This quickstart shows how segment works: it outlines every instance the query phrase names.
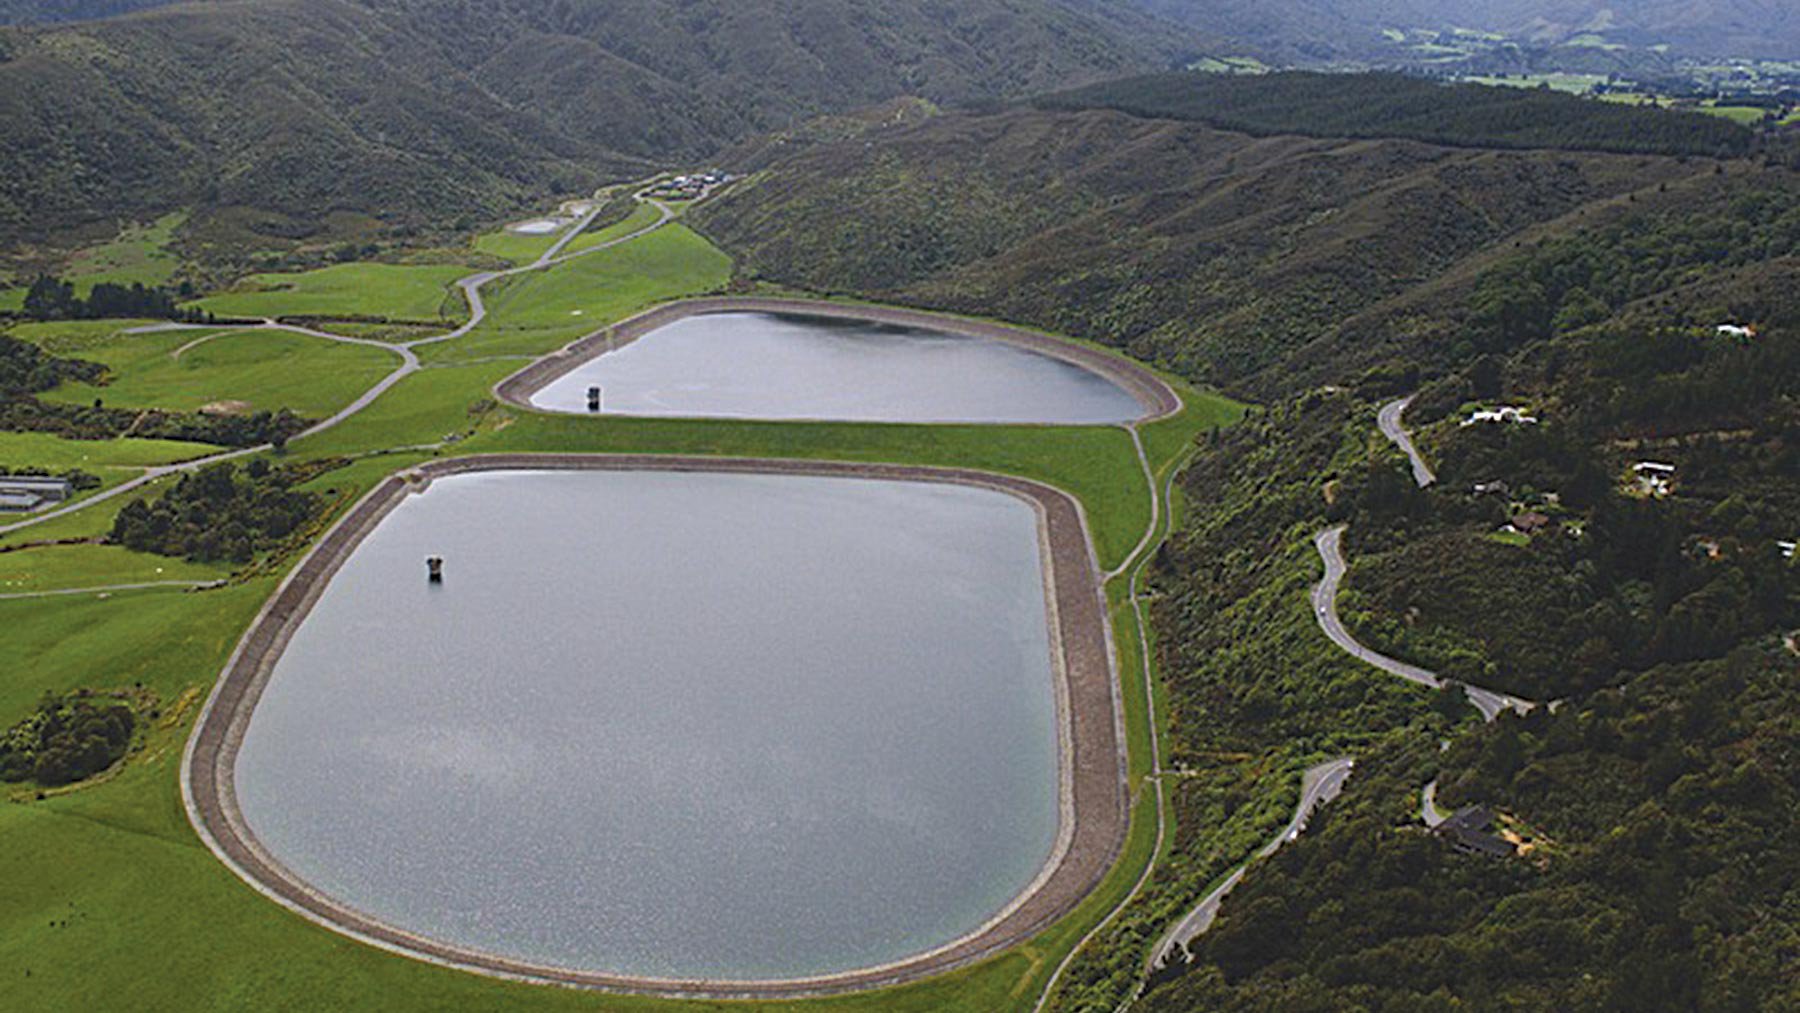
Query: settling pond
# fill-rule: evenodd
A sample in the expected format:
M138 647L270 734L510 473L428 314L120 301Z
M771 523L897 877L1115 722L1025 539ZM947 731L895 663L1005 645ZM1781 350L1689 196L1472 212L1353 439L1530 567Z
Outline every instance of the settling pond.
M277 658L235 755L235 790L242 819L268 854L316 891L371 918L425 938L525 962L653 978L766 980L832 973L900 960L966 935L989 921L1040 876L1059 839L1059 720L1038 511L1023 499L986 487L831 476L627 471L492 471L439 477L422 495L404 496L349 554ZM447 581L428 587L423 560L444 555Z
M905 422L1112 424L1138 419L1146 409L1131 393L1102 375L1073 362L995 338L847 317L761 312L710 312L675 320L607 349L530 394L530 405L552 411L587 412L589 387L602 387L601 412L626 415Z

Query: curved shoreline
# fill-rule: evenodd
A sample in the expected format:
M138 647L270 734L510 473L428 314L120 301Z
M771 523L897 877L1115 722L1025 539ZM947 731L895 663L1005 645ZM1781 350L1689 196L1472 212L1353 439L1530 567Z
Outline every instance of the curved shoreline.
M961 967L1013 946L1065 916L1100 883L1122 850L1127 826L1126 760L1111 635L1098 568L1080 502L1062 490L1027 479L967 469L775 459L692 458L664 455L500 454L433 461L385 479L346 514L287 576L239 642L188 740L180 774L188 818L210 850L259 892L320 925L374 946L437 964L506 978L600 990L689 998L773 998L832 994L891 986ZM233 774L235 758L258 699L283 649L333 576L365 536L409 494L441 476L503 470L677 471L799 475L960 484L1004 492L1029 502L1038 513L1058 715L1059 829L1056 848L1035 880L1007 906L974 931L939 947L883 965L803 978L768 980L663 979L606 973L536 963L446 943L391 926L324 895L290 872L263 848L237 810Z
M1133 397L1145 412L1133 424L1156 421L1182 411L1183 401L1170 385L1149 370L1123 356L1012 325L970 319L907 308L865 304L848 304L792 298L722 296L686 299L660 305L587 335L542 357L498 382L492 390L497 400L528 411L562 415L581 414L546 409L533 404L530 399L548 385L611 350L622 347L658 329L690 317L726 313L770 313L854 320L999 341L1068 363L1108 380Z

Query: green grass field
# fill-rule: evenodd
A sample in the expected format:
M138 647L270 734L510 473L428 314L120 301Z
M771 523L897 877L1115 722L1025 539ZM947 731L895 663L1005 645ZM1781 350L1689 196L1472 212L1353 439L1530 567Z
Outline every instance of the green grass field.
M1727 104L1718 104L1707 102L1698 107L1696 111L1727 119L1739 124L1749 126L1761 122L1768 111L1762 108L1751 106L1735 106Z
M112 241L83 249L71 256L62 275L74 283L79 296L86 297L94 285L103 282L128 285L136 283L151 287L168 283L180 267L180 258L167 248L174 238L174 231L187 220L184 211L166 215L147 225L129 227Z
M626 244L580 257L550 269L514 276L483 289L490 316L474 332L456 341L421 347L420 354L424 361L455 361L504 354L541 354L643 308L680 296L719 290L730 278L730 261L705 240L680 224L673 224Z
M53 590L160 581L211 581L227 576L227 568L132 551L113 545L74 544L45 546L0 553L0 595Z
M566 248L564 252L577 252L617 240L647 227L658 219L659 213L653 205L641 203L634 207L630 214L618 221L602 227L590 229L573 239Z
M686 1013L748 1004L661 1001L530 986L442 969L363 946L302 920L241 883L203 847L187 823L180 799L178 759L201 702L242 631L275 587L277 574L262 575L205 593L159 590L0 601L10 650L32 661L0 682L0 726L15 720L46 690L143 686L157 693L162 709L129 762L101 782L38 800L25 788L9 789L20 803L0 807L0 956L7 1010L107 1008L122 1000L145 1009L640 1010ZM513 281L493 294L491 322L463 340L421 348L429 364L343 425L290 446L292 459L360 454L459 437L443 454L514 451L641 452L887 461L973 467L1038 478L1071 491L1082 500L1104 567L1124 560L1150 521L1149 492L1126 432L1114 427L939 426L594 418L524 412L488 403L491 385L537 354L660 300L718 289L730 275L725 257L678 224L617 248ZM754 1009L827 1013L1028 1010L1067 950L1130 889L1150 856L1157 832L1146 772L1148 729L1133 613L1117 580L1109 589L1132 755L1133 815L1126 856L1075 913L1038 936L983 963L905 987L830 999L755 1004ZM0 587L90 586L150 572L153 579L208 579L218 571L105 546L83 545L0 553ZM209 397L189 388L164 334L143 342L73 329L36 338L75 343L120 373L108 396ZM1144 443L1160 474L1205 430L1237 421L1244 409L1226 399L1185 390L1187 411L1144 428ZM386 476L428 455L414 451L368 456L310 482L341 509ZM216 380L253 375L265 333L214 339L185 353L181 362L218 344L220 356L198 371ZM1 539L0 547L29 539L88 537L105 531L127 496ZM284 368L302 379L293 396L323 402L342 393L341 369L307 357ZM73 451L71 447L19 445L37 460ZM117 460L145 448L118 446Z
M378 316L422 320L466 320L467 306L451 286L455 281L474 272L459 265L397 265L377 263L352 263L292 274L258 274L239 281L231 290L202 299L193 304L220 316L269 317L288 315L315 315Z
M472 246L477 252L500 258L514 264L523 264L533 261L554 244L560 236L561 232L539 235L513 233L504 228L478 237L473 241Z
M143 468L196 458L217 452L219 448L210 445L169 440L122 438L106 440L71 440L44 433L0 432L0 465L11 469L39 468L57 472L79 469L99 476L105 485L113 485L137 475Z
M288 409L307 417L326 417L353 400L399 364L397 356L384 350L276 330L177 331L118 336L81 349L80 357L107 365L114 379L106 385L65 384L40 395L46 401L86 404L98 399L112 407L195 411L205 406L230 404L232 411Z

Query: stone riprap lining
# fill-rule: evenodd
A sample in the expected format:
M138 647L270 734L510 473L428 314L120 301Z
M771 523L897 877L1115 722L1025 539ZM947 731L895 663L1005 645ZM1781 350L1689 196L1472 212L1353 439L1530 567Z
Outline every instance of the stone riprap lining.
M181 772L189 820L213 852L257 890L317 923L372 945L442 965L509 978L601 990L686 997L765 998L832 994L900 984L969 964L1023 941L1068 913L1101 881L1122 850L1128 819L1125 751L1110 628L1098 568L1080 502L1062 490L1026 479L966 469L822 461L675 457L659 455L502 454L433 461L385 479L330 530L283 583L239 643L188 741ZM441 476L508 471L583 470L776 474L959 484L1004 492L1029 502L1038 513L1058 714L1060 806L1058 843L1045 867L1024 893L977 930L936 949L876 967L787 980L732 980L648 978L539 964L450 944L388 925L310 887L265 850L245 822L235 799L234 763L255 705L282 651L334 574L368 533L409 494Z
M610 350L618 349L656 330L692 316L728 313L768 313L863 321L1000 341L1075 365L1117 385L1138 401L1144 411L1138 423L1157 420L1178 413L1184 405L1172 387L1148 369L1119 355L1052 336L1009 325L897 307L764 297L714 297L679 301L659 306L579 339L500 381L493 389L498 400L527 410L544 411L530 401L544 387Z

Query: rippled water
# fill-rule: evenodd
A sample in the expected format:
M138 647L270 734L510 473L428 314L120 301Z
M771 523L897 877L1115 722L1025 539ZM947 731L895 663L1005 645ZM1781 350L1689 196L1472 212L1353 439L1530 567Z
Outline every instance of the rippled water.
M1144 408L1122 388L1092 371L1003 342L912 328L819 317L754 313L719 313L685 318L589 361L532 396L532 404L545 409L585 413L589 386L603 388L602 411L619 414L876 421L1107 424L1137 419Z
M306 880L342 901L410 931L503 954L587 969L656 976L783 977L849 969L912 955L977 927L1029 883L1050 853L1057 825L1056 729L1035 512L1007 494L961 487L834 478L634 472L510 472L450 477L402 503L356 550L289 645L252 717L235 772L243 815L271 852ZM445 556L446 583L427 586L424 557Z

